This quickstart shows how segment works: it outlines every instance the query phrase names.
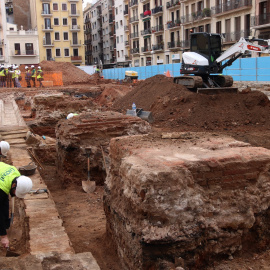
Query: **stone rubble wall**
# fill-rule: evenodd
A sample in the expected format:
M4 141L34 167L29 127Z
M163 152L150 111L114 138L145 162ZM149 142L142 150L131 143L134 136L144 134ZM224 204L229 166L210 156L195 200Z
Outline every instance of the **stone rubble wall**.
M115 241L123 269L159 269L156 262L163 260L173 263L184 260L184 267L202 267L204 263L219 255L225 255L230 256L243 248L244 240L251 232L258 237L257 242L269 242L269 225L259 221L261 217L268 213L270 204L270 151L263 148L252 147L248 144L237 141L229 137L220 137L216 135L193 134L175 139L163 139L148 135L117 138L111 140L110 147L111 163L110 172L105 184L104 207L107 219L107 231Z

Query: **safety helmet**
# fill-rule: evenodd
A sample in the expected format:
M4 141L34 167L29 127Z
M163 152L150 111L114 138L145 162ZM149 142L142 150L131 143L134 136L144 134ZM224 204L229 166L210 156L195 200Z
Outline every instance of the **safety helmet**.
M31 65L31 68L34 68L34 65Z
M38 69L41 69L40 65L39 67L38 65Z
M3 156L6 156L9 150L10 150L10 146L8 142L4 141L1 141L0 144L1 152Z
M25 69L28 69L28 66L25 66Z
M67 119L69 119L73 117L75 115L73 113L69 113L67 117Z
M32 181L29 177L25 176L19 176L17 179L17 184L15 194L18 198L24 198L27 193L31 190L33 185Z

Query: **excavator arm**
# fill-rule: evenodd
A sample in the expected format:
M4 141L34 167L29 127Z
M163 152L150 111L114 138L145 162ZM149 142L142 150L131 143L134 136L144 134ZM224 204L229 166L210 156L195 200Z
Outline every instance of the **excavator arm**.
M215 61L218 64L228 59L230 59L222 65L220 66L219 71L220 72L226 67L231 65L234 61L248 51L252 51L258 53L269 53L270 39L268 40L258 39L254 39L246 40L246 39L242 37L237 43L232 46L217 58ZM265 47L260 45L253 45L254 40L255 41L266 41L269 47Z

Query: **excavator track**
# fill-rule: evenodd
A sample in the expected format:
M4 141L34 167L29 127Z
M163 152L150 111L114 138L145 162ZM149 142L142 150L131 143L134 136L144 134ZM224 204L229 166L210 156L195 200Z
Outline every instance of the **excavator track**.
M223 75L218 75L214 76L211 76L211 79L215 81L220 87L231 87L233 84L233 78L231 76Z
M179 77L174 77L174 83L182 85L190 89L195 89L203 86L203 81L202 77L198 76L177 76Z

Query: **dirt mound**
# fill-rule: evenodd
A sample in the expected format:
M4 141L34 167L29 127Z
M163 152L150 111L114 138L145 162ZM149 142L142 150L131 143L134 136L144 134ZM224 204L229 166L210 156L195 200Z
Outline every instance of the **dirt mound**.
M61 62L47 61L43 61L39 64L44 72L48 71L52 72L57 71L61 71L63 75L63 84L65 85L78 84L87 83L96 84L96 82L99 78L98 74L96 74L90 75L85 72L72 64L73 63Z
M191 92L181 85L174 84L172 78L168 78L162 75L157 75L139 83L131 92L114 103L113 108L118 111L125 113L126 109L131 109L132 102L135 102L137 108L142 108L146 111L151 111L155 120L155 125L171 129L175 128L185 130L227 130L236 129L259 128L266 129L270 128L270 122L269 118L270 110L270 103L266 95L258 91L246 91L235 94L231 94L227 93L214 95L198 94Z

